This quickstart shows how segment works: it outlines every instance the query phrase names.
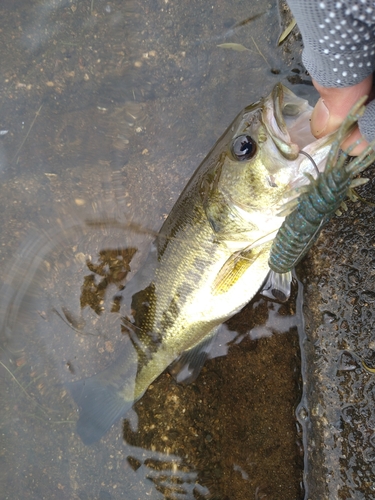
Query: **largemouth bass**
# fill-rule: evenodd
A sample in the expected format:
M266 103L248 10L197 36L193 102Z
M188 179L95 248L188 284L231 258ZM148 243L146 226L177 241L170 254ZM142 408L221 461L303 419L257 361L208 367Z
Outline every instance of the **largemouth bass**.
M263 285L269 271L268 260L272 240L283 221L277 214L291 196L291 189L308 182L305 173L313 174L315 168L310 159L298 153L302 147L322 170L332 138L314 139L309 130L309 119L312 109L305 100L299 98L284 86L277 84L269 96L245 108L232 123L199 167L180 196L160 231L143 268L137 273L124 290L124 303L132 308L123 316L124 350L117 360L105 370L89 378L69 383L69 388L80 410L77 432L85 444L90 444L100 439L108 430L144 393L153 380L178 358L184 355L192 365L199 357L199 349L213 338L218 326L244 307Z

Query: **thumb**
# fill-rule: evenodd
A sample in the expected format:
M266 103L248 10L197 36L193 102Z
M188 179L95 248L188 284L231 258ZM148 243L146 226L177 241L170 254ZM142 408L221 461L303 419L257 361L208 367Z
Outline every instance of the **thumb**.
M368 75L370 76L355 86L340 88L330 88L324 87L313 80L313 84L321 96L314 109L311 118L311 129L312 133L315 137L319 138L332 132L338 128L348 114L353 105L357 102L360 97L370 94L372 86L372 75ZM355 141L354 137L358 138L360 135L357 130L353 135L353 140L346 139L345 146L347 147ZM356 148L353 152L358 153Z

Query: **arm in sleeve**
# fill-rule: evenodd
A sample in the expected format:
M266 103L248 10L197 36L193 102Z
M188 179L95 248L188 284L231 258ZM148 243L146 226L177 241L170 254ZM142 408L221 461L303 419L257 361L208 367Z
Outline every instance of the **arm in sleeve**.
M301 32L304 46L302 58L304 65L314 79L321 85L327 88L332 87L336 88L349 87L357 84L370 75L375 70L375 2L368 0L362 0L358 2L347 0L343 1L323 0L287 0ZM359 128L362 135L369 142L375 139L375 101L371 101L366 107L365 113L359 121Z
M359 119L358 124L361 134L370 144L375 138L375 100L366 105L366 109L364 115Z
M363 2L322 0L288 0L289 5L296 20L302 35L304 45L303 56L303 63L313 78L324 87L346 87L354 85L365 79L373 70L375 66L375 3L369 0Z

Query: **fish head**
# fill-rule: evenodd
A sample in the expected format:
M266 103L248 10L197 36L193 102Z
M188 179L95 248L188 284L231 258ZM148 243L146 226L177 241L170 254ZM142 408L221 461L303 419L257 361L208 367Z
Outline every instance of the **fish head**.
M207 171L201 187L201 194L207 217L216 234L221 235L225 240L230 232L231 239L243 239L245 233L250 240L266 228L275 231L282 222L282 218L277 216L282 206L295 194L291 189L308 182L305 173L314 174L315 165L308 158L300 153L301 148L307 149L318 162L318 152L323 157L328 155L329 142L326 138L318 140L311 135L309 122L313 108L279 82L268 96L249 106L237 117L219 142L216 155L209 155L215 159Z
M301 162L306 159L299 154L300 149L307 143L316 141L309 129L309 119L313 110L306 100L298 97L279 82L274 88L270 94L258 102L247 107L234 123L232 127L233 131L227 149L221 156L216 167L216 188L229 203L233 203L248 210L263 210L273 208L278 211L279 204L285 202L285 195L290 189L291 182L298 176ZM300 129L304 128L309 130L303 139L295 133L296 127Z

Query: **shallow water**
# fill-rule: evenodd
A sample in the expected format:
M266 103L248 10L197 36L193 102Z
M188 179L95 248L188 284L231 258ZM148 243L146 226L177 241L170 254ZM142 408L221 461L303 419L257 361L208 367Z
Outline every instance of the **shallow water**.
M214 6L197 1L183 3L167 1L52 1L44 2L1 2L0 38L3 44L0 129L7 132L0 136L0 197L1 345L0 364L1 424L0 480L4 498L60 499L237 498L298 499L300 495L301 466L293 413L298 400L299 370L298 343L293 303L282 307L258 298L222 330L216 355L229 350L228 355L208 361L197 381L183 388L164 372L132 410L124 429L117 423L99 444L86 448L75 434L76 408L63 383L94 373L113 360L122 341L115 295L128 277L141 265L152 239L195 169L241 108L267 94L276 82L301 81L298 42L276 49L280 27L275 3L234 1L216 2ZM241 44L250 50L239 52L217 46L228 41ZM309 96L312 90L304 84L292 89L302 96Z

